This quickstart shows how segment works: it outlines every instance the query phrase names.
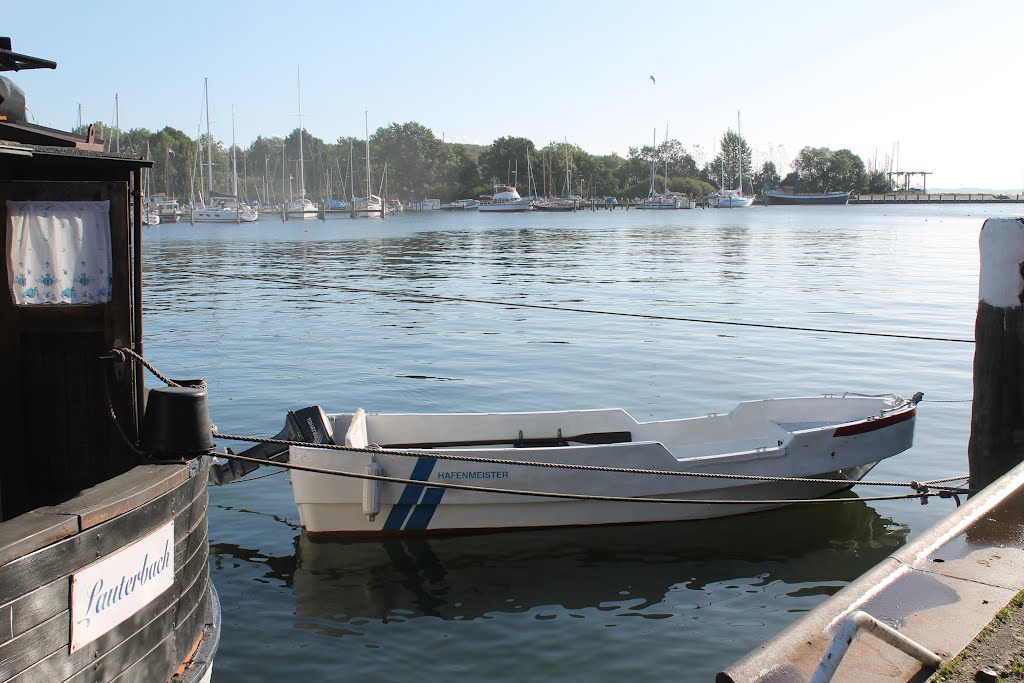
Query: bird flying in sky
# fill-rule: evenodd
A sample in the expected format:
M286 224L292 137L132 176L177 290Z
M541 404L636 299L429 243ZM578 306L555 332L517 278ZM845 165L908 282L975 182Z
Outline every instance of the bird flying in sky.
M655 76L651 75L649 77L652 83L652 84L656 84Z

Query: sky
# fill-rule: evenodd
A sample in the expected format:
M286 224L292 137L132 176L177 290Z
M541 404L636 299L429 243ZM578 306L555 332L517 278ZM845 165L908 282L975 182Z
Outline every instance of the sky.
M679 139L700 163L714 157L724 131L738 128L754 151L755 166L772 160L784 175L803 146L850 149L871 166L927 172L927 188L1024 191L1024 93L1019 33L1024 25L1024 3L1019 0L810 2L610 2L432 2L178 1L173 3L36 1L5 4L0 35L11 36L14 51L57 62L57 69L7 73L25 92L33 122L67 131L77 124L80 105L84 122L114 123L116 95L120 129L175 127L194 136L201 127L204 79L208 79L212 137L230 145L232 137L244 147L258 136L284 136L297 127L300 106L305 130L330 143L343 136L364 137L364 111L371 131L391 123L419 122L447 141L487 144L504 135L526 136L539 146L566 140L593 154L620 153L665 137Z

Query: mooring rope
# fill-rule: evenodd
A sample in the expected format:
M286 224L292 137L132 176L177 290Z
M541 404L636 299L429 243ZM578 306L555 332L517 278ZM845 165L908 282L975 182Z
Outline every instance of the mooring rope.
M328 443L315 444L292 440L225 434L215 430L212 436L228 440L312 448L359 453L417 458L427 457L435 459L498 465L642 475L734 480L779 483L825 484L832 485L857 485L911 488L919 492L926 492L930 489L955 491L959 493L973 493L967 489L936 485L965 478L958 477L928 482L861 481L856 482L846 479L812 478L714 473L670 470L659 470L550 462L492 458L446 453L429 453L422 451L412 451L394 450L377 447L364 448ZM277 462L256 459L265 464L278 464ZM218 453L217 457L230 457Z
M961 338L822 328L689 317L605 310L534 303L527 303L434 294L420 292L354 287L333 282L329 285L312 282L303 283L303 287L395 297L478 304L511 308L533 309L657 320L790 331L928 341L974 344L975 340ZM255 275L237 276L229 274L219 273L219 277L243 279L248 282L257 281L279 285L295 285L294 281ZM209 278L209 273L181 270L176 272Z
M271 461L232 454L216 454L217 457L244 462L249 462L305 472L400 484L422 486L426 488L440 488L462 490L473 492L588 501L699 505L786 505L889 501L919 499L923 501L929 497L952 498L959 504L958 491L920 492L898 495L848 498L770 499L741 500L731 499L692 499L614 496L564 493L463 485L444 482L425 482L420 480L327 469L275 461ZM845 484L856 483L844 480Z
M119 348L111 349L111 353L117 356L122 362L126 362L129 357L140 363L156 377L165 383L168 387L180 387L181 385L160 373L157 369L138 353L127 347L121 347Z

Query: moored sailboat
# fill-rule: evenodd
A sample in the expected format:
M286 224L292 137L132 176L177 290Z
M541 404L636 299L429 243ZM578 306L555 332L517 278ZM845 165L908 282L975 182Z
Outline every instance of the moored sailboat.
M292 219L314 219L320 217L318 208L306 195L304 180L304 161L303 138L301 107L301 81L297 74L299 111L298 115L299 123L298 129L299 151L299 163L298 167L299 183L299 197L290 202L286 210L287 218Z
M739 151L737 155L737 163L739 170L738 183L736 189L725 189L724 158L722 162L722 187L718 192L710 194L706 198L707 205L716 208L743 208L751 206L754 201L754 196L743 196L743 153L742 148L743 142L740 134L739 111L737 117L737 135L739 139Z
M364 112L366 192L364 197L353 197L353 208L355 216L368 218L383 217L386 210L384 202L380 196L372 193L371 184L371 165L368 128L368 112Z
M233 157L232 174L233 190L231 194L213 192L212 138L210 131L210 126L208 92L208 81L204 80L204 94L207 124L207 161L208 165L206 202L204 206L195 208L193 212L193 221L200 222L233 223L254 222L258 220L258 211L249 205L239 201L237 189L237 167L234 161L234 131L232 131L232 151Z

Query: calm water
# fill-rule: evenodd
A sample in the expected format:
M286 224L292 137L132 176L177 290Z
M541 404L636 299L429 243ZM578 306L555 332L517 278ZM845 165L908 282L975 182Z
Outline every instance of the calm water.
M850 206L522 215L415 213L379 221L282 222L271 219L252 226L162 225L145 232L146 356L167 375L208 379L212 417L223 433L272 435L283 425L286 410L319 403L329 411L469 411L623 407L639 419L682 417L728 410L740 400L840 392L924 394L913 449L878 466L871 479L927 479L966 473L973 345L748 328L413 298L412 293L716 320L971 339L977 299L977 235L986 216L1021 214L1019 206L859 207ZM718 521L604 529L540 531L439 539L312 543L302 533L285 473L210 490L211 564L225 614L216 681L296 680L429 681L621 680L624 675L703 681L833 593L953 509L950 501L865 503L789 509Z

